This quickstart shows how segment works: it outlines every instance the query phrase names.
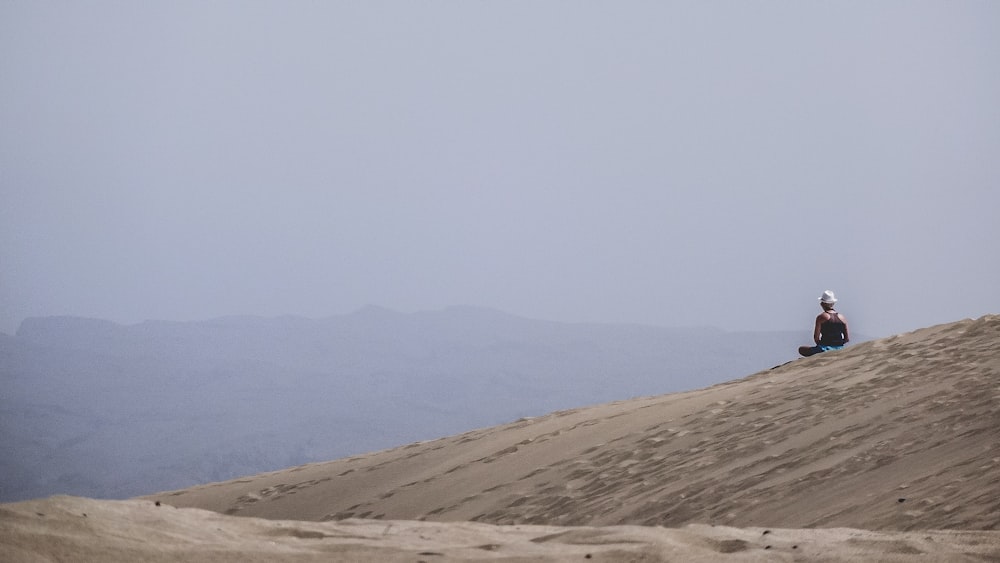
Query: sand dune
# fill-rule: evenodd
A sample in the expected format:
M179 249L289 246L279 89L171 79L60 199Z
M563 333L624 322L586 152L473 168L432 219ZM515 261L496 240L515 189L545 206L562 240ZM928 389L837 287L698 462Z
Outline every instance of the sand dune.
M476 561L538 562L571 561L667 563L681 561L687 563L804 561L815 562L994 561L1000 558L1000 539L997 532L952 531L878 532L846 529L800 530L691 525L676 529L637 526L571 527L529 525L503 526L465 522L451 523L409 521L347 520L336 522L306 522L233 517L198 509L179 509L146 501L101 501L72 497L54 497L47 499L0 506L0 562L134 563L215 562L252 563L312 562L397 563Z
M717 561L841 561L1000 561L1000 315L934 327L796 361L744 379L696 391L581 408L384 451L124 501L98 501L67 496L0 506L0 561L454 561L475 560L538 561Z
M840 526L876 530L956 529L995 530L1000 524L1000 316L989 316L912 332L801 360L736 381L692 392L633 400L566 411L391 450L151 496L167 504L245 516L318 521L360 518L482 522L500 524L679 526L692 523L795 528Z

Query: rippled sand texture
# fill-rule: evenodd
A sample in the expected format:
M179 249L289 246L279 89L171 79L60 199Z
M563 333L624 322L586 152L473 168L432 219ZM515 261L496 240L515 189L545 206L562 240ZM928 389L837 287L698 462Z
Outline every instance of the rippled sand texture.
M638 399L561 412L406 447L153 496L170 505L200 507L228 514L317 521L362 518L473 521L501 524L611 525L628 524L676 526L692 523L799 528L844 526L877 530L953 529L990 530L1000 525L1000 323L997 315L917 331L807 358L733 382L693 392Z
M502 526L465 522L448 523L407 521L350 520L335 522L302 522L233 517L198 509L178 509L145 501L103 501L65 497L0 506L0 562L148 563L198 562L266 563L303 562L399 563L476 561L539 562L574 561L664 563L682 561L690 563L804 561L812 562L995 561L1000 555L1000 539L997 532L930 531L912 532L877 532L847 529L798 530L692 525L677 529L633 526L592 527Z
M65 496L0 506L0 562L253 561L616 561L858 561L1000 561L1000 315L925 329L799 360L736 381L693 392L636 399L566 411L389 450L124 501L102 501Z

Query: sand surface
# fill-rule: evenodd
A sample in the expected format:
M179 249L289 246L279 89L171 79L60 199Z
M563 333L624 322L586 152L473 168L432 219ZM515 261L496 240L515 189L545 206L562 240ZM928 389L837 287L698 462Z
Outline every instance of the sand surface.
M179 509L146 501L102 501L73 497L55 497L45 500L3 505L0 511L0 561L24 563L58 562L77 563L319 562L398 563L474 561L541 562L553 561L606 562L745 562L806 561L811 562L1000 561L1000 534L993 532L932 531L910 532L876 532L850 529L794 530L691 525L676 529L643 526L569 527L530 525L500 526L468 522L450 523L407 521L349 520L334 522L306 522L233 517L199 509Z
M998 530L1000 523L1000 315L934 327L804 359L736 381L692 392L644 398L562 412L385 451L150 496L168 505L203 508L226 514L315 521L362 518L481 522L499 524L616 525L627 524L675 526L701 522L740 527L846 527L877 530L955 529Z
M404 447L124 501L103 501L66 497L0 505L0 561L458 561L486 559L524 561L1000 561L1000 316L995 315L925 329L803 359L736 381L696 391L581 408Z

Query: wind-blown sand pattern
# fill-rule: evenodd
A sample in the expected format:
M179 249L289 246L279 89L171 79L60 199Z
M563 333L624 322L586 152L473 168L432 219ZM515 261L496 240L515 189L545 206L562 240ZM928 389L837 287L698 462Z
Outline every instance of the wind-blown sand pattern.
M556 561L713 563L719 561L746 562L801 561L818 562L863 561L895 562L900 561L995 561L1000 555L997 533L958 531L880 532L845 529L798 530L692 525L677 529L634 526L591 527L501 526L466 522L448 523L409 521L348 520L336 522L302 522L233 517L198 509L178 509L145 501L101 501L70 497L53 497L47 500L4 505L0 510L0 561L26 563L57 561L79 563L317 562L428 563L456 561L502 561L523 563Z
M154 550L141 560L320 560L335 553L344 561L557 560L715 561L791 560L825 561L1000 560L1000 316L993 315L913 332L799 360L743 379L696 391L581 408L375 453L154 495L142 500L115 502L58 497L45 501L3 505L2 525L4 553L51 554L31 540L43 530L76 549L116 542L114 534L97 540L96 516L154 544L166 535L178 542L172 559ZM203 553L217 543L218 559Z

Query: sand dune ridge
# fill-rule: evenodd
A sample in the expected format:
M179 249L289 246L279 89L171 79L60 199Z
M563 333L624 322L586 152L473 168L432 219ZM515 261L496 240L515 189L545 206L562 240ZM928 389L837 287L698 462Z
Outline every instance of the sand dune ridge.
M706 562L797 561L819 562L1000 561L1000 316L993 315L934 327L800 360L724 384L685 393L635 399L563 411L409 446L123 501L107 501L61 496L0 506L0 561L35 562L409 562L499 561L529 563L564 561Z
M475 521L502 524L614 525L629 524L675 526L704 521L735 526L813 527L845 526L881 530L948 528L990 530L1000 525L1000 512L994 499L1000 498L1000 317L993 315L900 335L801 360L739 380L692 392L636 399L566 411L386 451L152 496L175 506L195 506L229 514L313 520L367 518Z

